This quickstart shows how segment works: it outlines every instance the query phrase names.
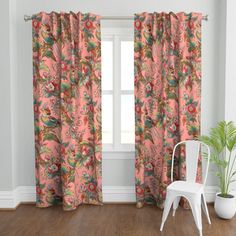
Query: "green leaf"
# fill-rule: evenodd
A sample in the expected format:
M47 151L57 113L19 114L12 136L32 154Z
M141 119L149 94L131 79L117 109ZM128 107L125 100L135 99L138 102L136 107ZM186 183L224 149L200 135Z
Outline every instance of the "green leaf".
M75 180L75 175L70 175L69 180L69 182L74 182Z
M54 40L53 37L49 37L51 36L44 38L45 41L48 45L52 46L54 44Z
M146 57L148 58L152 58L152 52L148 50L147 50L145 54Z
M52 148L51 150L49 147L42 145L40 148L40 154L42 154L46 153L47 154L52 152Z
M43 138L44 141L49 140L53 140L57 142L58 143L60 143L60 141L58 137L53 133L46 133Z
M232 178L236 173L236 171L234 171L231 175Z
M196 44L194 42L190 42L189 45L189 49L188 50L189 52L193 51L196 47Z
M56 59L52 51L47 50L47 52L46 50L43 54L43 58L45 56L48 58L50 58L54 60L55 62L56 60Z
M65 195L67 195L72 196L73 194L73 193L70 189L66 188L65 191Z
M215 175L220 178L222 177L221 173L220 172L216 172Z
M37 136L40 132L40 130L39 126L35 126L35 133Z
M62 82L61 87L62 92L63 92L70 89L70 85L65 83L63 83Z
M80 160L78 159L82 158L82 156L81 152L78 152L75 157L76 160Z
M143 43L141 42L135 42L134 45L134 51L137 52L141 51L143 47Z
M236 127L232 121L228 123L227 126L227 134L226 132L227 139L226 141L228 150L231 151L236 147Z
M68 163L71 167L75 167L76 165L76 163L74 159L70 157L68 159Z
M61 172L65 174L69 172L68 171L65 167L66 166L62 166L61 168Z
M224 160L218 160L217 165L222 167L225 168L228 166L228 162Z
M87 49L88 53L89 52L95 49L96 47L96 43L92 42L88 42Z
M209 136L201 136L200 140L205 143L211 147L211 158L210 160L217 166L219 171L215 173L217 177L219 177L220 182L220 186L221 192L227 194L229 190L228 187L230 183L236 181L235 179L231 180L232 177L236 175L236 171L235 170L232 174L231 172L232 168L229 173L230 164L231 165L235 162L236 158L236 156L233 156L232 152L236 147L236 127L234 123L232 121L228 122L224 121L220 121L215 127L210 130L210 132ZM230 154L229 157L230 159L227 158L227 154L226 152L227 148Z
M61 144L65 147L68 147L69 146L69 142L65 142L67 143L63 143Z
M48 72L50 71L49 67L43 62L41 62L39 68L40 70Z
M173 93L169 92L167 96L169 99L177 100L177 96L176 93Z
M33 50L34 52L38 51L40 47L40 43L39 42L35 42L33 46Z
M39 186L42 190L46 185L45 184L40 184Z
M147 139L151 141L153 144L154 142L152 136L150 133L146 132L145 135L145 139Z

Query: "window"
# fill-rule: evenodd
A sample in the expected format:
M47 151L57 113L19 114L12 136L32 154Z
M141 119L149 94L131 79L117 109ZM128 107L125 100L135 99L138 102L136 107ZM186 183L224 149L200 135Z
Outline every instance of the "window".
M107 28L102 30L102 133L103 151L113 151L117 152L124 151L134 151L135 130L134 117L134 74L133 29L123 28Z
M101 46L102 54L102 135L103 143L110 144L114 143L113 142L113 41L103 41Z
M121 143L134 143L134 52L133 54L134 48L133 41L121 41L121 59L120 57L121 63Z

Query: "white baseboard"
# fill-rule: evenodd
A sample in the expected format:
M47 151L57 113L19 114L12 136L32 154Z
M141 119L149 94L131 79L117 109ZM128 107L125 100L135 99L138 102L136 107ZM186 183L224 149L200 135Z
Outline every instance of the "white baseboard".
M125 202L136 202L135 189L135 187L133 186L104 186L103 189L103 202L108 202L106 203L112 202L116 202L120 203Z
M0 191L0 209L13 209L17 207L20 203L29 202L35 202L36 197L35 188L34 186L20 186L15 189L16 190L10 191ZM135 190L134 186L104 186L103 189L103 201L106 203L112 202L115 203L115 202L119 203L134 202L136 201ZM205 189L205 193L207 202L214 202L216 193L218 188L215 186L207 186Z
M29 202L35 202L36 197L35 188L34 186L20 186L15 189L16 190L10 191L0 191L0 208L13 209L17 207L20 203Z
M19 186L17 189L17 199L19 205L19 203L30 202L35 202L36 200L36 190L35 186Z
M135 189L133 186L104 186L103 189L103 201L106 202L136 202ZM205 193L206 200L208 203L216 201L215 200L215 195L218 190L218 187L216 186L206 186L204 191Z
M215 196L216 194L219 190L220 189L216 186L206 186L204 190L205 195L206 199L206 200L208 203L216 201L215 200Z
M9 208L12 209L10 208L14 208L16 207L15 192L16 191L1 191L0 194L0 208L7 208L5 209Z

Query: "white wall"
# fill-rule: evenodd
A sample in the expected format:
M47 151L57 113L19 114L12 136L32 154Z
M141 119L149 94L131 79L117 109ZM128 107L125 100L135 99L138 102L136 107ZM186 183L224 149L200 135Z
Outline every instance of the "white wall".
M0 13L0 28L2 31L0 39L0 55L1 74L0 79L1 77L0 90L0 106L1 110L0 115L1 115L0 130L0 148L1 146L0 163L1 168L0 175L0 186L2 190L7 190L12 188L12 152L11 129L11 85L10 62L10 57L9 53L10 47L10 33L9 26L10 14L10 10L9 1L5 0L0 3L4 10Z
M31 39L31 22L25 23L23 19L24 14L30 15L42 11L73 11L92 12L102 15L132 15L137 12L170 11L178 12L181 11L190 12L194 11L209 15L209 22L203 21L202 38L202 69L203 73L202 82L202 133L206 133L208 129L216 123L222 116L221 111L224 103L218 95L221 89L220 80L220 61L221 50L219 50L222 41L217 40L220 33L221 12L221 0L158 0L160 1L152 0L112 0L90 0L84 1L80 0L63 0L59 1L51 0L50 1L42 0L38 1L26 0L17 1L15 25L10 24L17 31L12 30L13 37L10 43L15 50L11 50L11 59L12 65L10 69L9 49L9 30L6 26L9 22L4 21L4 25L2 19L9 19L8 13L4 11L0 23L7 35L4 32L3 45L2 42L5 57L0 57L1 63L5 64L6 72L1 73L1 95L0 105L5 108L1 122L0 143L7 141L1 156L0 189L11 188L12 184L12 179L2 181L3 178L9 175L12 171L16 174L15 178L17 186L26 186L34 185L34 142L32 98L32 70ZM108 155L103 162L103 184L107 186L130 186L134 185L134 154L129 154L126 159L121 159L115 154L110 161ZM14 88L10 89L10 85L8 79L10 70L13 74L14 84ZM14 94L13 100L12 113L10 111L10 91ZM215 179L210 174L208 182L208 185L215 185ZM8 6L6 0L3 0L0 5L6 4L3 9ZM14 127L12 137L8 127ZM10 125L10 113L14 118ZM11 158L13 158L15 167L12 167ZM8 165L5 164L7 158Z
M226 57L225 64L225 85L224 89L225 95L225 120L229 121L233 120L236 124L236 76L235 70L236 68L236 61L235 57L236 53L236 34L235 19L236 1L234 0L227 0L226 11L227 9L226 24L226 48L225 59ZM236 190L236 183L235 181L232 185L232 189Z
M236 98L236 75L235 71L236 67L236 61L235 57L236 53L236 32L235 19L236 1L234 0L227 0L227 7L226 28L226 64L225 71L226 75L225 80L225 117L226 120L233 120L236 124L236 104L235 106ZM234 104L234 106L231 105Z

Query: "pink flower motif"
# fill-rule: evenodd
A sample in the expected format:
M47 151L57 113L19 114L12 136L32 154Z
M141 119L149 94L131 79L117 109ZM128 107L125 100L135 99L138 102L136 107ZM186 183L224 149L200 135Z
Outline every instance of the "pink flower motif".
M196 113L196 108L194 104L189 104L187 108L188 112L192 114Z
M79 191L79 192L83 192L86 191L86 186L85 185L81 185Z
M61 155L65 155L66 151L66 149L64 145L62 145L61 148Z
M135 29L140 30L142 25L142 23L138 18L137 21L136 19L134 23Z
M182 69L182 73L185 74L188 72L188 69L185 65Z
M87 158L87 159L84 163L85 166L88 167L92 165L93 161L93 157L91 156Z
M137 185L136 190L137 195L140 195L138 196L143 195L144 192L143 187L142 189L139 185L138 187Z
M85 21L85 28L90 29L94 27L93 24L93 22L92 21L88 19L88 20Z
M169 129L170 132L175 132L177 130L177 126L175 124L171 124L173 125L170 125L168 129Z
M194 22L190 20L188 22L188 26L192 31L194 28Z
M82 148L82 155L87 156L89 153L90 152L89 147L88 148L85 144Z
M88 189L91 193L92 192L96 191L96 185L95 184L91 182L91 183L88 184Z
M54 87L53 83L48 83L50 84L46 85L47 90L51 92L54 91L55 87Z
M57 90L58 90L59 86L60 85L56 84L53 80L53 82L49 82L45 87L48 92L51 93L49 92L53 92Z
M146 92L148 93L152 92L153 88L153 85L150 81L148 84L147 82L145 89L146 87Z
M48 190L48 191L51 195L55 195L55 191L56 192L54 188L52 187L51 186Z
M153 171L153 165L151 163L147 163L145 167L147 171Z
M42 189L38 186L36 188L36 192L39 196L42 192Z
M135 105L135 109L136 113L141 114L141 106L139 105Z
M51 165L48 169L49 173L54 173L58 171L58 166L55 164Z
M67 64L66 63L62 61L61 64L61 69L62 71L66 71L67 69Z
M35 114L39 114L39 109L38 105L34 104L34 112Z
M90 104L89 107L89 111L93 113L94 112L94 108L93 104Z
M32 24L33 27L36 31L41 25L40 21L39 21L35 19L33 19Z
M83 64L82 69L82 73L85 75L87 75L89 71L89 67L85 64Z

